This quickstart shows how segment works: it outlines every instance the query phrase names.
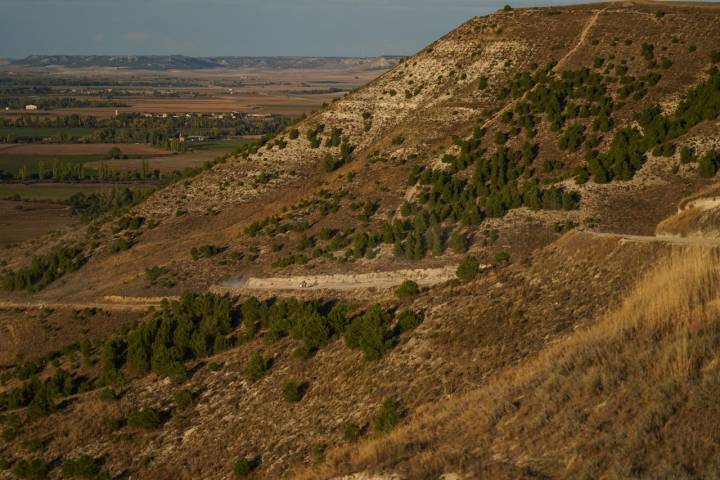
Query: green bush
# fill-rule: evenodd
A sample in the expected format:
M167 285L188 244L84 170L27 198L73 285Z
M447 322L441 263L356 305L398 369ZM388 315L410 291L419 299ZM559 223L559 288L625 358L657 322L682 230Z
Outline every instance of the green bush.
M302 399L304 392L304 386L294 381L291 381L284 384L282 390L282 396L285 401L293 403L298 402Z
M479 272L479 264L477 258L474 256L467 256L463 261L458 267L456 274L458 278L464 282L469 282L475 279Z
M357 348L362 350L367 360L375 360L381 358L386 351L392 346L392 342L389 338L388 326L390 319L389 314L383 310L379 305L374 305L364 314L352 320L346 331L344 336L346 344L351 348Z
M199 247L193 247L190 252L193 260L197 260L203 258L208 258L219 254L223 252L226 248L210 245L203 245Z
M407 299L418 295L419 291L419 287L417 283L411 280L406 280L394 291L398 299Z
M354 423L351 423L345 426L343 437L345 441L353 443L357 442L362 434L362 428L358 425Z
M397 322L398 328L400 333L406 332L414 329L422 323L424 319L423 315L420 313L416 313L409 310L404 310L398 314L397 318Z
M397 403L390 399L386 399L383 404L380 411L373 421L373 425L376 432L381 433L387 433L393 430L400 422L401 416Z
M4 275L0 280L0 285L7 290L25 290L29 292L35 292L41 290L51 283L65 274L76 271L87 261L80 248L75 246L54 248L47 256L33 258L30 266Z
M233 468L233 472L236 477L243 477L249 475L253 469L253 465L251 461L244 457L239 457L236 461Z
M511 257L509 253L505 251L498 251L495 256L495 262L499 264L509 263Z
M248 380L252 382L255 382L261 379L266 373L269 369L270 365L270 361L263 358L259 353L255 352L251 356L246 365L245 370L245 375Z
M107 388L102 389L99 394L99 399L103 401L112 401L117 400L117 396L114 390L110 388L106 387Z
M192 391L188 389L182 389L174 393L174 399L177 406L181 408L185 408L193 405L194 401L194 396Z
M73 459L66 459L62 464L62 472L65 477L90 479L94 479L100 472L100 460L93 458L85 454L83 454L78 457Z
M451 236L449 242L450 248L457 253L466 253L469 247L469 242L466 236L460 232L454 231Z
M127 420L127 424L131 427L149 430L158 428L164 421L162 413L151 407L144 407L129 414Z
M48 464L41 459L35 459L29 461L22 459L15 464L14 472L19 478L31 480L38 480L45 479L50 469Z

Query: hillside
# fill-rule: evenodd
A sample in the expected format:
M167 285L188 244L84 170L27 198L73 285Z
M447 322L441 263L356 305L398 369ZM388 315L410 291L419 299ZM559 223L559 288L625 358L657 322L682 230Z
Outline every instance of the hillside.
M716 175L720 165L720 6L709 4L621 2L545 8L509 9L472 19L370 83L258 144L215 163L85 226L4 250L0 320L0 407L3 423L0 480L37 468L58 479L82 464L111 478L231 478L247 474L256 478L331 478L368 473L406 478L645 478L713 478L718 466L708 460L718 449L715 407L718 342L716 320L718 224ZM394 291L403 280L416 280L419 290Z

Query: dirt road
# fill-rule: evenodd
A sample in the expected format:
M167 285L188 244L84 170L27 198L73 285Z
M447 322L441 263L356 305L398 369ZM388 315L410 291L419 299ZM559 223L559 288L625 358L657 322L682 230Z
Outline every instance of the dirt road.
M406 280L413 280L421 286L429 286L445 282L456 278L457 265L452 265L439 268L423 269L413 269L355 274L312 275L281 277L269 277L265 278L251 277L228 282L212 288L211 291L219 292L228 292L248 290L351 290L374 288L383 289L396 287ZM489 265L482 265L480 269L488 269Z
M670 245L709 247L720 247L720 238L703 237L695 236L684 237L667 235L653 236L632 235L600 232L585 231L584 233L597 237L604 238L616 238L620 239L621 243L625 242L640 243L662 243Z

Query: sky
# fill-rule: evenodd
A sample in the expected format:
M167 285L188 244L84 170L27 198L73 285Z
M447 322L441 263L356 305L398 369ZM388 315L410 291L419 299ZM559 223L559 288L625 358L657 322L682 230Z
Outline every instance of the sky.
M191 56L345 56L408 55L413 53L473 16L487 14L503 6L507 0L183 0L0 0L0 57L19 58L34 54L160 55L179 54ZM541 5L548 1L522 0L512 5Z

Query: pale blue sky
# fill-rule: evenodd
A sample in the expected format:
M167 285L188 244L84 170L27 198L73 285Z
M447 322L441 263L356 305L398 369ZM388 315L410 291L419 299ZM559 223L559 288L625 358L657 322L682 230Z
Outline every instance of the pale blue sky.
M261 56L280 55L335 56L371 56L383 54L411 54L474 15L483 15L503 6L508 0L156 0L0 0L0 57L22 57L32 54L181 54L193 56ZM525 5L543 5L542 1L522 0Z

